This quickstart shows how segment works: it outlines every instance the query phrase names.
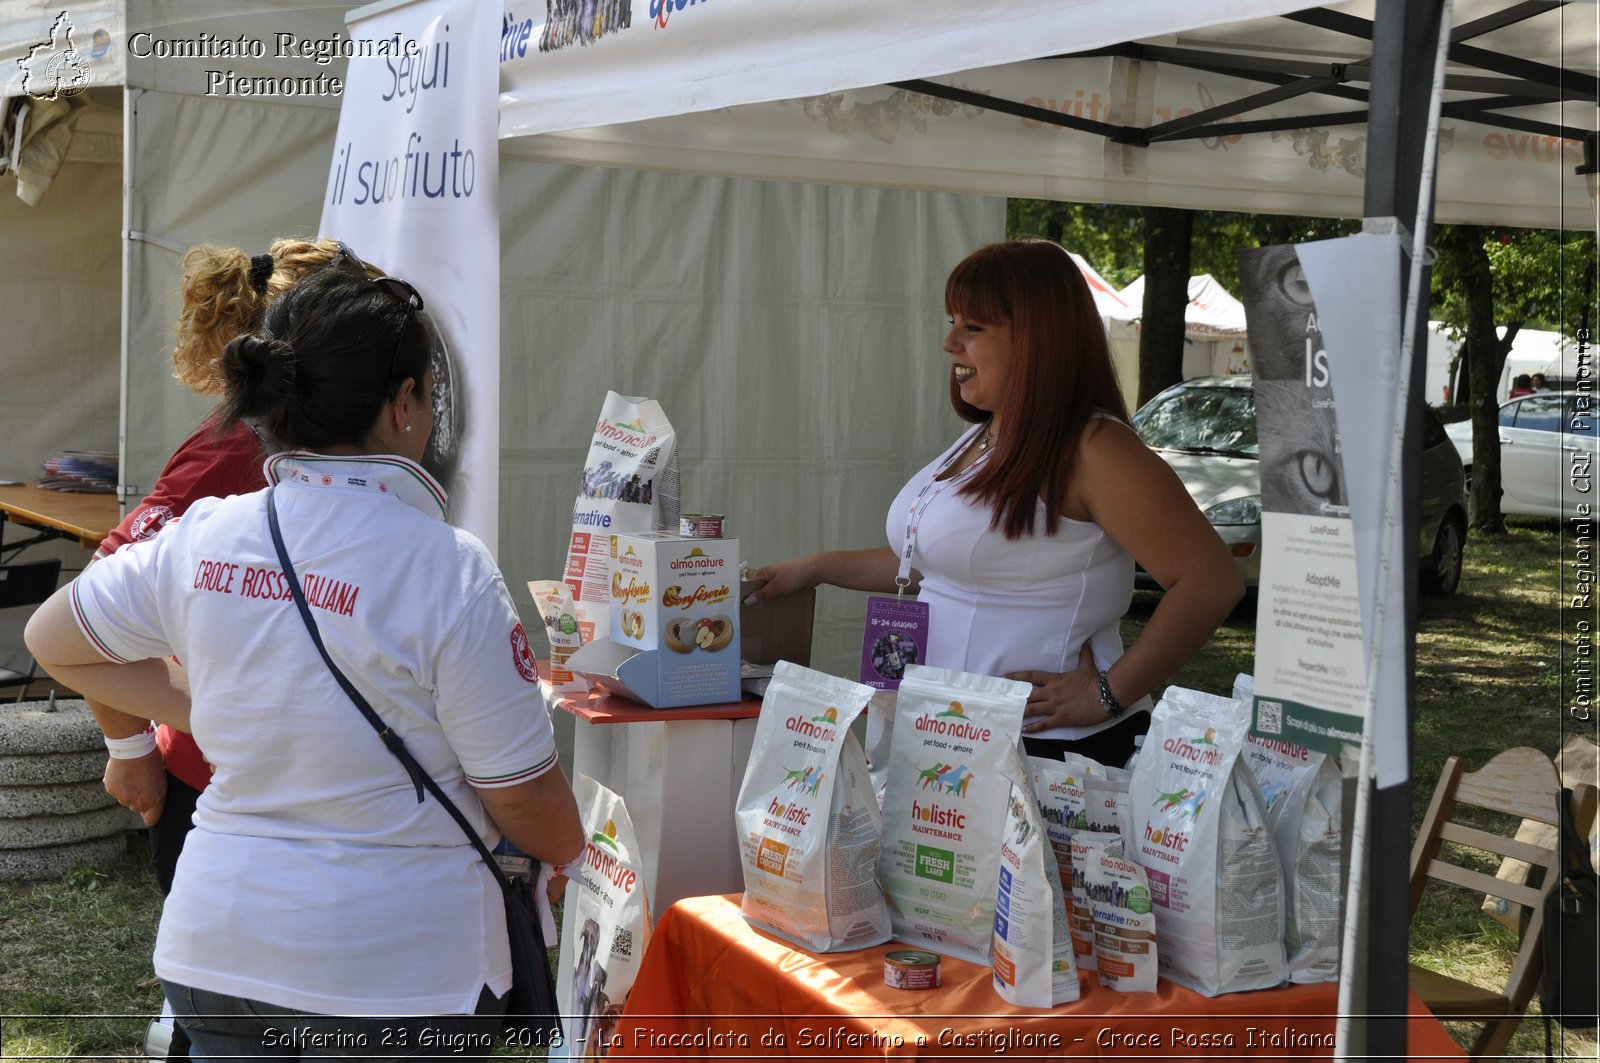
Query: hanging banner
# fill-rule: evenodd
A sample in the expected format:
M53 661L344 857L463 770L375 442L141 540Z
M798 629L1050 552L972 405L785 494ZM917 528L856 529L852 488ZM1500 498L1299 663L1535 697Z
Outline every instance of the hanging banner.
M1330 358L1320 321L1327 315L1362 313L1363 306L1317 305L1293 245L1240 252L1240 271L1253 364L1260 465L1263 548L1258 596L1253 733L1336 754L1361 742L1366 701L1366 676L1353 523L1350 514L1347 472L1336 417Z
M434 430L423 464L449 491L451 521L481 538L493 554L497 552L499 428L499 267L497 110L499 7L467 0L420 0L350 22L350 37L358 43L349 66L320 229L323 236L343 240L365 261L417 287L444 343L435 355Z

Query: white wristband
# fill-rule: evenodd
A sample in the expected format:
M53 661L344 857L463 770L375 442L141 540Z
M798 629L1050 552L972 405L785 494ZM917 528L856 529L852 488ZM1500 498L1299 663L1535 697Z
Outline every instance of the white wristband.
M123 738L114 738L106 737L104 741L111 759L124 760L139 759L155 751L157 747L155 730L153 726L138 734Z
M565 865L555 868L560 873L571 880L580 881L585 881L584 869L587 853L587 844L580 852L579 855Z

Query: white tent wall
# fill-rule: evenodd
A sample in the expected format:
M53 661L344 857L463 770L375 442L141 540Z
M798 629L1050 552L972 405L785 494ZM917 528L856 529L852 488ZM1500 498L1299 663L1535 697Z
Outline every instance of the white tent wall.
M10 180L0 180L0 295L0 424L4 424L4 442L0 444L0 479L30 481L38 477L42 461L67 449L115 451L118 440L120 247L119 237L121 171L115 151L109 160L81 161L81 151L64 162L42 203L31 208L18 198ZM27 611L9 609L0 615L0 667L26 667L21 635ZM82 567L88 555L73 543L54 542L30 547L20 560L61 559L64 580ZM30 537L31 530L8 524L5 537L9 543Z
M40 205L30 207L16 196L13 182L0 179L0 318L4 323L4 339L0 341L0 420L5 426L5 441L0 447L0 479L30 480L38 476L41 462L65 449L115 451L117 445L119 356L121 168L116 162L81 162L68 159Z
M1004 202L996 199L551 166L502 157L502 358L501 567L525 615L532 613L526 580L560 577L579 472L606 389L658 399L679 435L685 512L722 512L747 561L757 565L824 549L868 547L884 543L885 508L910 474L943 448L961 426L947 402L948 358L942 353L944 280L950 268L973 248L1003 236ZM858 668L864 598L852 592L825 589L819 593L813 665L850 676Z
M132 240L127 328L128 334L127 412L123 475L135 498L151 487L170 454L194 429L215 402L194 394L173 380L171 363L183 250L200 243L236 246L252 253L266 252L271 240L282 235L314 238L331 159L338 112L332 108L132 90L134 169L130 199L131 229L152 238Z

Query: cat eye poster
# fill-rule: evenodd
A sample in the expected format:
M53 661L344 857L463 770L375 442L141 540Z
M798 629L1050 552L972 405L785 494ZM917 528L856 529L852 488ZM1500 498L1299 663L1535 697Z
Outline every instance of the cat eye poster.
M1392 238L1357 237L1306 245L1269 247L1240 254L1240 269L1253 363L1260 464L1263 548L1258 599L1253 732L1336 754L1360 744L1367 716L1368 674L1383 656L1371 639L1376 602L1388 603L1401 578L1401 556L1381 547L1394 522L1385 520L1385 495L1398 380L1399 314L1398 248ZM1403 637L1403 611L1389 613L1384 646ZM1380 680L1378 705L1390 703Z

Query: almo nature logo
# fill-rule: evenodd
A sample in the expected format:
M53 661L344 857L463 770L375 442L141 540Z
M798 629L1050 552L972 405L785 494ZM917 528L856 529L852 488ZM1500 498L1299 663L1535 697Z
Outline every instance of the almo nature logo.
M595 434L633 448L643 448L651 446L656 442L658 437L645 429L637 417L633 422L613 422L602 419L596 425Z
M1162 747L1164 751L1192 762L1212 766L1220 764L1222 758L1221 750L1216 741L1216 733L1214 728L1208 728L1203 735L1191 740L1178 737L1169 738L1164 741Z
M636 885L637 877L636 871L628 864L626 855L617 841L617 825L609 817L601 830L592 834L586 847L586 867L611 884L626 893L631 893Z
M819 715L806 719L798 715L787 717L785 721L785 729L802 736L826 742L831 740L836 736L838 725L838 714L836 708L830 706Z
M991 736L991 729L972 723L960 701L950 701L946 708L931 715L918 715L914 726L916 730L981 743L987 743Z

